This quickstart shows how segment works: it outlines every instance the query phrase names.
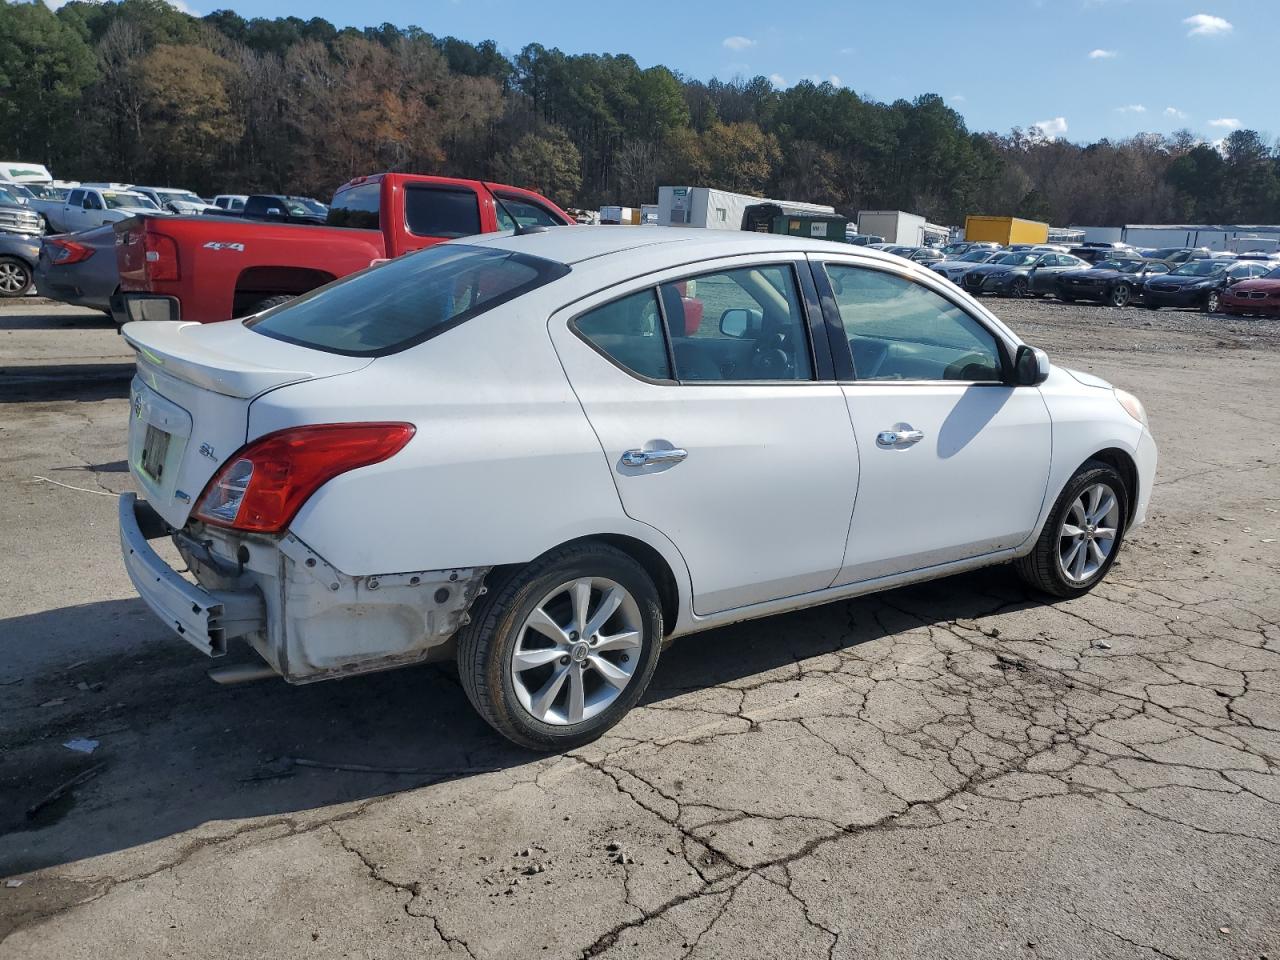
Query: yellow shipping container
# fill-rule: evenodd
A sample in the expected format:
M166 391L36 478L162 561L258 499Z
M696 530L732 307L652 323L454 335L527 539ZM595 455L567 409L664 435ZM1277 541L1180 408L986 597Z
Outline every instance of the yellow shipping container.
M1049 224L1012 217L968 216L965 222L965 240L994 242L1007 246L1014 243L1047 243Z

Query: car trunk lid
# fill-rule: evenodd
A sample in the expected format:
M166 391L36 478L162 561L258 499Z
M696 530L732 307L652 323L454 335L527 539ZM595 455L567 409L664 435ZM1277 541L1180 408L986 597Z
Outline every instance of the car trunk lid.
M220 466L247 442L249 407L255 398L280 386L355 372L373 361L317 351L254 334L238 320L209 324L170 322L130 323L121 330L137 354L137 372L131 388L131 412L129 434L129 464L135 481L160 515L175 528L183 526L206 484Z

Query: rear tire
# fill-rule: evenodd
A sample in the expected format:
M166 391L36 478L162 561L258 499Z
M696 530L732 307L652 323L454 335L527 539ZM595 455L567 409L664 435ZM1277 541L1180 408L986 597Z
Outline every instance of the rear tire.
M459 634L457 662L463 688L476 710L495 730L518 745L540 751L566 751L595 740L624 717L648 687L657 664L663 640L663 621L658 591L644 569L624 552L602 543L588 542L556 549L515 572L491 577L489 588L470 611L470 621ZM602 610L616 600L610 614Z
M0 257L0 297L7 298L14 298L23 296L31 290L33 277L31 268L23 261L13 257Z
M1057 597L1070 598L1085 594L1104 578L1118 555L1125 531L1131 494L1119 473L1107 463L1090 459L1075 473L1058 498L1032 551L1014 562L1015 569L1022 580L1032 588ZM1092 496L1100 489L1101 494L1095 503ZM1108 496L1115 500L1109 506Z

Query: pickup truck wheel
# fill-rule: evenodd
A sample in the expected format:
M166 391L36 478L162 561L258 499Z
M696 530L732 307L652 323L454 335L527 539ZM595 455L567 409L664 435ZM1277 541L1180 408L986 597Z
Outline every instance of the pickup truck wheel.
M22 261L13 257L0 257L0 297L10 298L22 296L30 289L32 281L32 272L30 267Z
M265 298L253 304L246 315L253 315L287 302L295 298L295 295L277 295L271 297Z
M541 751L563 751L592 741L618 722L644 693L656 668L663 637L661 605L655 585L643 568L623 552L604 544L586 543L555 550L514 573L496 578L470 611L470 621L458 635L458 668L463 687L474 707L493 728L518 745Z

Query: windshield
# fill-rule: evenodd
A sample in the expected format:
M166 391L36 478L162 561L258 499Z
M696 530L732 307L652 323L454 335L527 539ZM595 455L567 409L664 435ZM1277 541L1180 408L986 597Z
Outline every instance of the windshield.
M408 348L529 291L568 274L568 265L499 249L445 243L384 263L327 285L245 321L245 325L263 335L299 345L350 356L380 356Z
M1182 248L1161 248L1150 252L1146 256L1150 259L1166 259L1178 253L1182 252Z
M294 197L283 197L288 214L292 216L316 216L315 211L311 210L301 199Z
M65 200L69 192L69 189L39 185L35 185L28 188L31 193L38 199L49 200L56 200L60 201Z
M1224 271L1228 265L1224 262L1205 259L1192 261L1184 264L1171 271L1171 276L1196 276L1205 277L1215 275Z
M1276 280L1280 280L1280 266L1263 275L1261 279Z
M1096 265L1095 269L1100 269L1116 271L1129 274L1137 273L1141 270L1143 265L1140 261L1126 260L1106 260Z
M22 199L10 192L9 187L0 187L0 203L18 206L22 205Z
M1015 252L1005 254L992 261L995 263L1014 266L1024 266L1033 264L1039 259L1040 254L1028 252Z
M101 196L107 209L135 208L142 209L160 209L155 203L143 195L134 193L102 191Z
M988 249L972 249L958 258L962 262L982 262L988 259L993 253Z
M328 206L312 198L299 198L299 202L310 211L313 215L325 216L328 212Z
M204 205L204 201L194 194L186 191L158 191L159 196L166 201L172 201L195 204Z

